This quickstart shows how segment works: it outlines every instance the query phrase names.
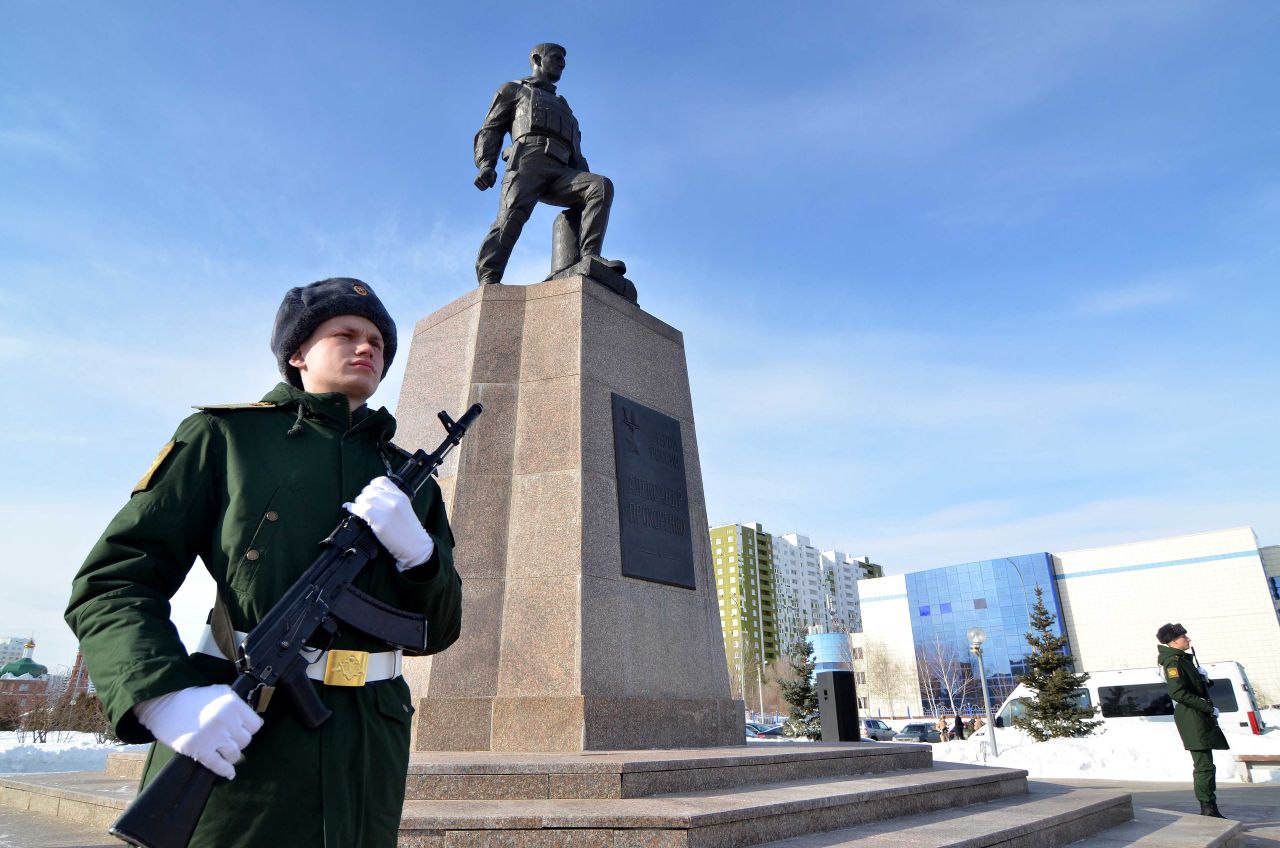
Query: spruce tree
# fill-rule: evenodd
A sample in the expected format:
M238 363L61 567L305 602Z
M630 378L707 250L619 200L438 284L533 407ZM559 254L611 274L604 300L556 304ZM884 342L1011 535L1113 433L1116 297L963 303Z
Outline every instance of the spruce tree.
M1072 672L1074 658L1067 650L1067 639L1051 631L1057 619L1045 606L1042 587L1036 586L1035 591L1036 600L1032 610L1031 623L1033 631L1024 635L1032 651L1025 656L1027 671L1018 681L1033 691L1033 697L1026 701L1024 715L1015 719L1014 724L1039 742L1058 737L1078 737L1090 735L1102 722L1091 719L1093 709L1080 709L1073 692L1082 687L1090 675Z
M821 732L817 693L813 683L815 663L812 646L802 635L788 648L788 662L797 679L790 681L781 681L782 695L790 706L789 718L785 724L785 733L792 737L803 737L812 740L820 740Z

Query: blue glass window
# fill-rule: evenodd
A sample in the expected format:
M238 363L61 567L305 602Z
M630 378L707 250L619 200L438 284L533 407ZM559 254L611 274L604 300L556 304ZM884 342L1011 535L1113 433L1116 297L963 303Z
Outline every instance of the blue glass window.
M1056 589L1051 558L1046 552L949 566L905 575L909 606L917 608L919 621L911 625L917 648L940 641L954 647L957 653L967 658L969 646L966 632L970 626L979 625L986 630L988 638L985 651L986 668L993 699L1002 699L1017 684L1016 676L1024 670L1023 659L1027 651L1024 635L1029 628L1029 609L1035 585L1045 586L1045 601L1058 618L1055 631L1062 634L1062 612ZM968 693L959 711L981 710L973 699L973 693Z

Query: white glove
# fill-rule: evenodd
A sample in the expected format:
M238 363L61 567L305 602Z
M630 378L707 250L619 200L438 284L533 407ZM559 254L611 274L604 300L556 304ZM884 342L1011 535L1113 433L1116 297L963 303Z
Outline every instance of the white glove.
M132 708L140 722L161 742L177 752L195 760L221 777L230 780L235 777L234 765L254 734L263 726L263 719L226 685L210 685L184 689L139 703Z
M1212 709L1212 715L1216 720L1220 715L1220 710L1214 706Z
M343 504L348 511L366 521L382 544L396 560L396 568L402 572L426 562L434 553L434 542L421 524L407 495L387 477L383 476L372 480L351 503Z
M1210 679L1210 675L1206 668L1198 667L1198 670L1203 679L1207 681Z

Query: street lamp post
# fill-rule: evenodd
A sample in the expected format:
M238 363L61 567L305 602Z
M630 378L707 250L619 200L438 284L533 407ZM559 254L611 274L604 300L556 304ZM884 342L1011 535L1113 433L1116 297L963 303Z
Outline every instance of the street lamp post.
M985 630L980 627L973 627L968 630L967 634L970 641L970 651L977 659L984 706L984 716L991 744L992 756L999 756L995 733L995 726L992 720L987 682L984 665L982 645L986 638Z

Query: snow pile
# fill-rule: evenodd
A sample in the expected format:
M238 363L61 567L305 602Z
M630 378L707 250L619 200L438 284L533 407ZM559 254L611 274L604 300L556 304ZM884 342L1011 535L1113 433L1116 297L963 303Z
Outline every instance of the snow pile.
M1172 720L1158 722L1135 720L1099 728L1091 737L1056 739L1038 743L1017 729L997 728L996 739L1001 755L992 758L984 732L963 741L948 742L932 746L935 761L982 764L1027 770L1031 778L1063 778L1189 782L1191 778L1191 757L1184 749ZM1274 729L1262 736L1230 732L1226 734L1231 750L1213 752L1219 781L1240 782L1242 771L1233 756L1244 753L1280 754L1280 729ZM1269 776L1264 769L1255 769L1254 782L1265 782Z
M15 773L104 771L108 753L122 751L145 751L148 745L126 745L97 742L94 735L89 733L51 733L49 737L52 741L56 736L66 741L31 742L29 733L25 744L19 744L16 733L3 731L0 735L0 773Z

